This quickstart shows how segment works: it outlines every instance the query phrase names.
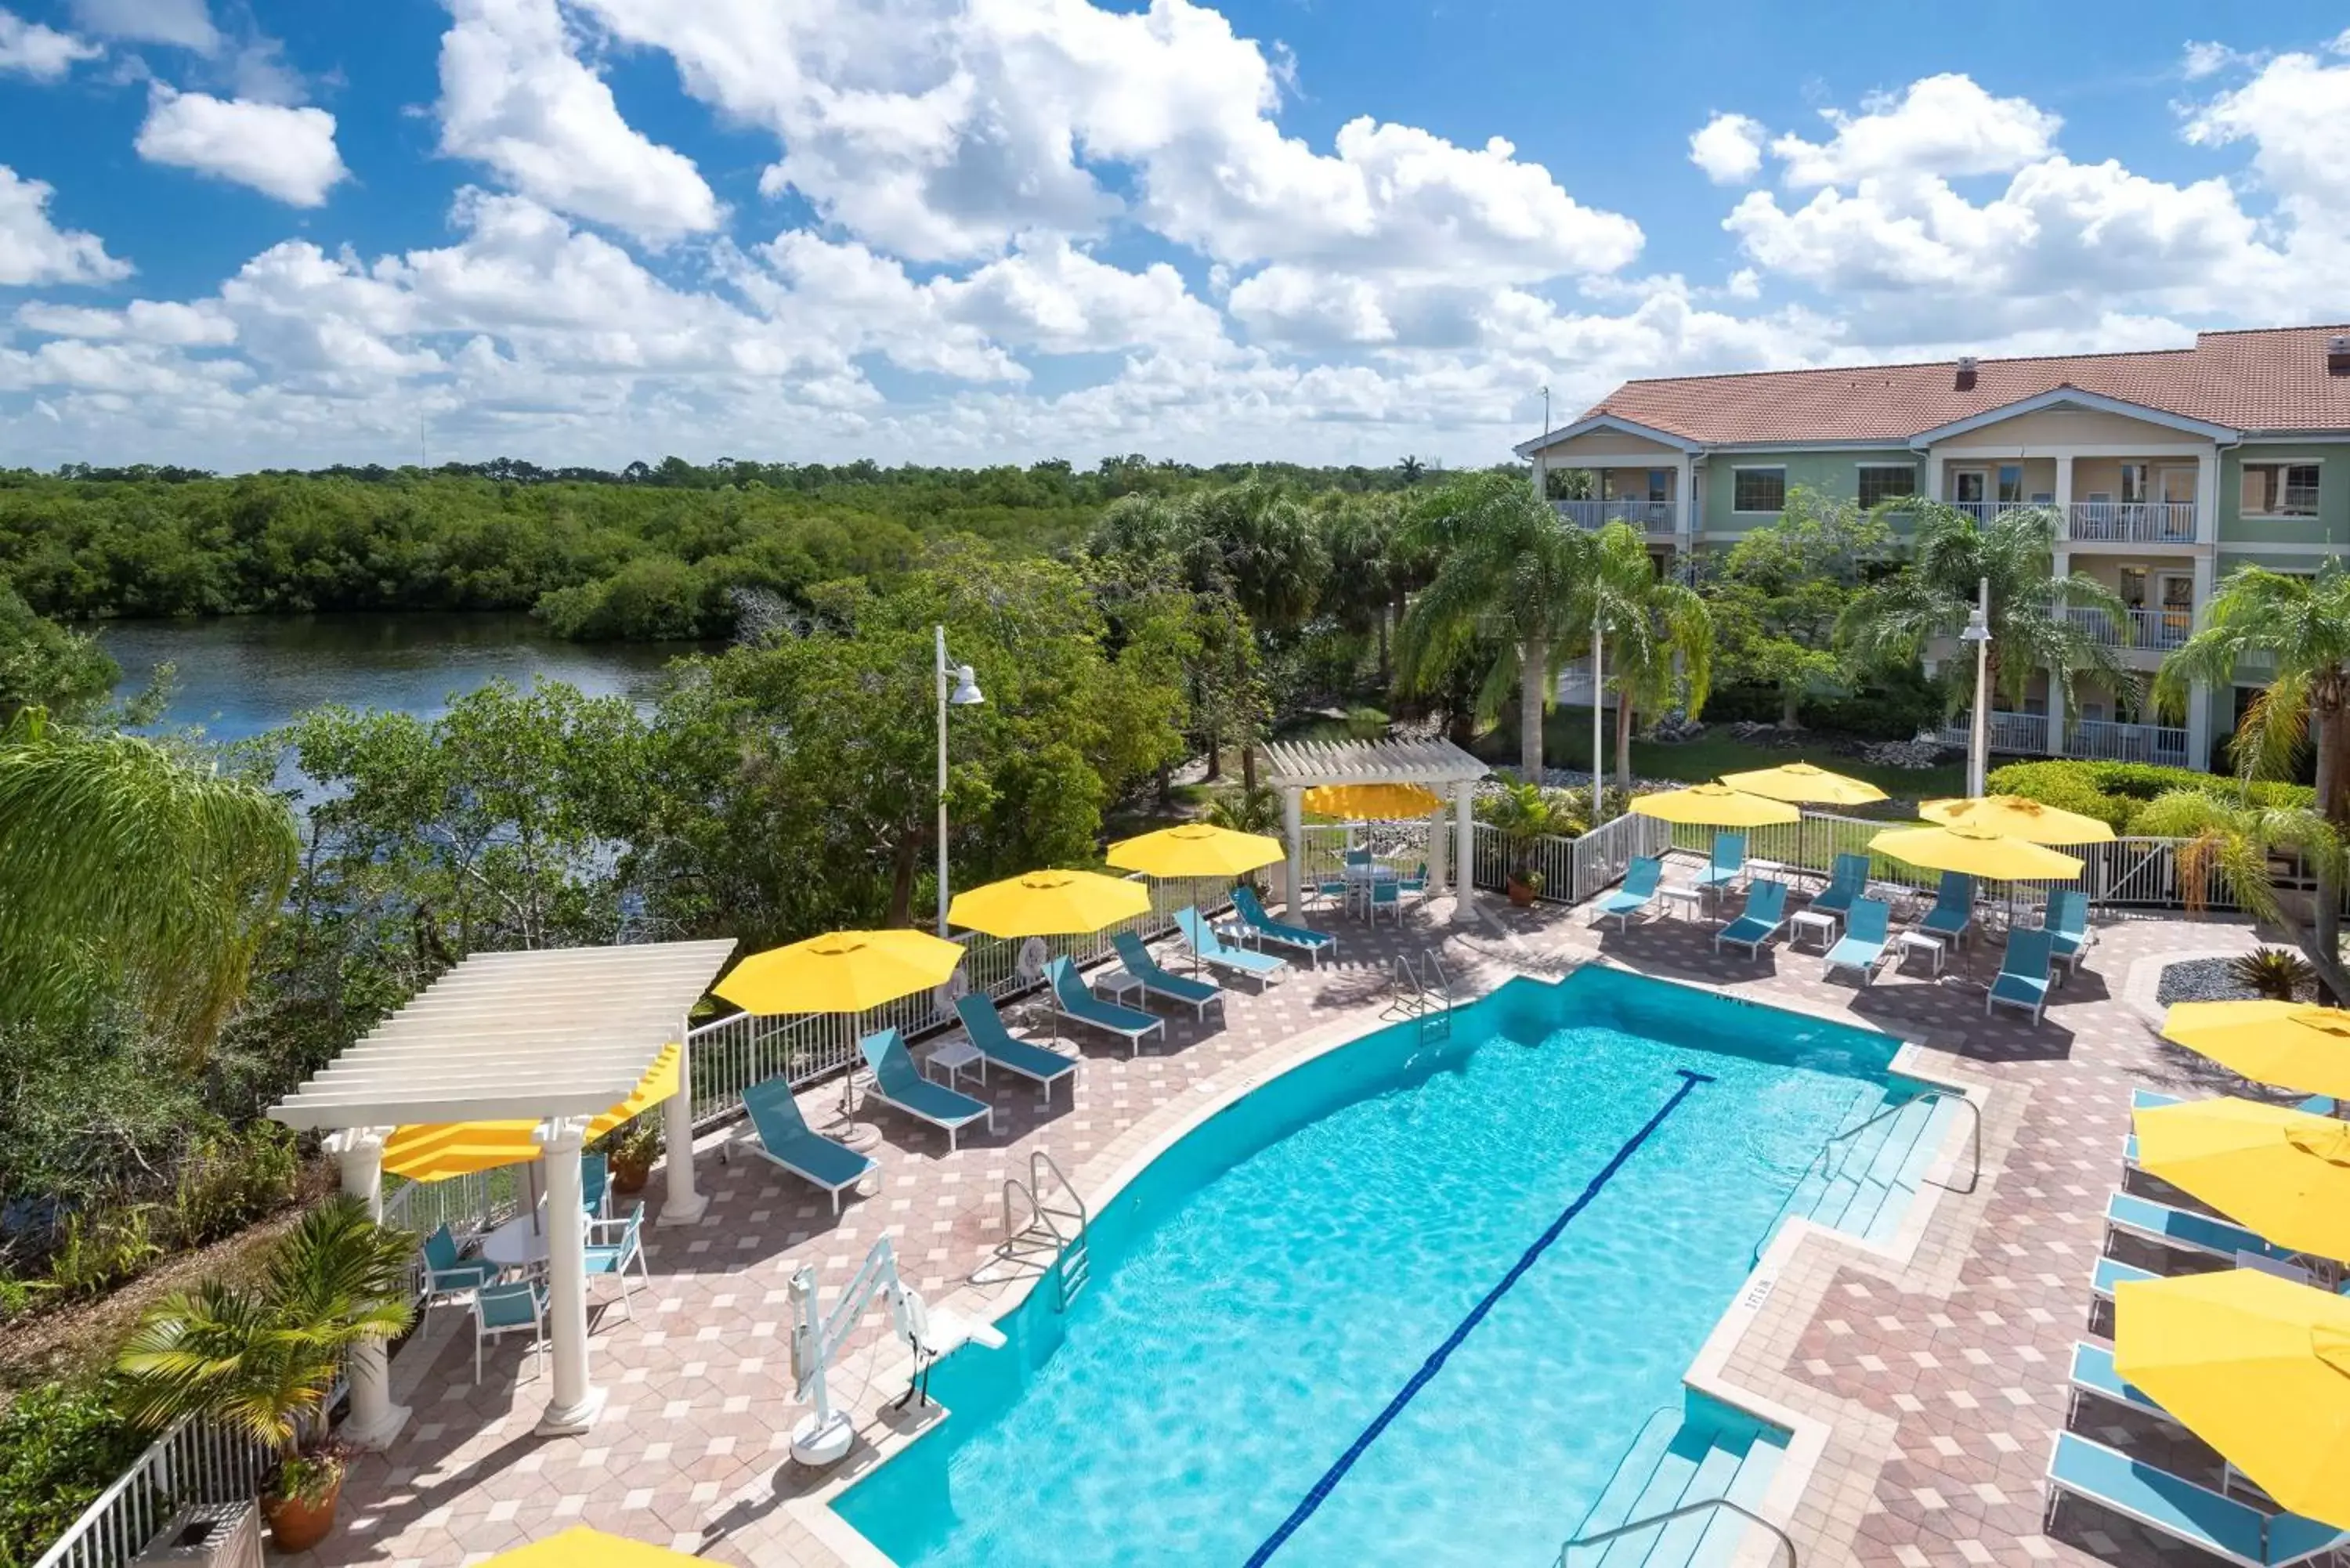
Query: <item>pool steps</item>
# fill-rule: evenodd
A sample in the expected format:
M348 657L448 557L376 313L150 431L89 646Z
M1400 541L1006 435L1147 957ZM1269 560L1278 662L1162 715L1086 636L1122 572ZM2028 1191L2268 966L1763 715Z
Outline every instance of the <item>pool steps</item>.
M1920 1098L1900 1106L1897 1111L1870 1126L1861 1117L1838 1132L1861 1129L1823 1166L1807 1169L1776 1221L1756 1242L1758 1258L1788 1215L1802 1215L1821 1225L1881 1246L1893 1240L1932 1162L1954 1108L1948 1099ZM1868 1109L1868 1116L1882 1115L1882 1103Z
M1748 1527L1746 1520L1725 1509L1687 1515L1586 1547L1573 1543L1629 1523L1720 1498L1757 1509L1783 1456L1785 1435L1733 1411L1692 1399L1688 1407L1669 1406L1654 1412L1627 1450L1615 1473L1557 1558L1558 1568L1725 1568Z

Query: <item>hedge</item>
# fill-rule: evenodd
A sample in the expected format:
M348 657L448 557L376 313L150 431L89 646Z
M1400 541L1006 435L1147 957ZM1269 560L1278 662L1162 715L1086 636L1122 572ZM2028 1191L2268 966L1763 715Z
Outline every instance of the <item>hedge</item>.
M2008 764L1991 772L1986 784L1991 793L2022 795L2055 807L2106 821L2117 834L2129 835L2144 805L2165 793L2184 788L2231 799L2246 798L2257 805L2284 807L2314 805L2314 790L2305 785L2264 780L2246 784L2232 776L2145 763L2074 760L2054 760Z
M47 1384L25 1390L0 1416L0 1568L26 1568L142 1452L150 1441L120 1416L110 1388L103 1382Z

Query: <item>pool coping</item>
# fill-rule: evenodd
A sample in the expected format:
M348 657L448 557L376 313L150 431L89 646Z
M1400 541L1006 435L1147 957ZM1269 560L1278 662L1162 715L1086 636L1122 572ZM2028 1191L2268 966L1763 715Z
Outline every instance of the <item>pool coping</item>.
M1956 1168L1966 1118L1952 1116L1893 1238L1880 1245L1800 1217L1787 1220L1740 1286L1683 1375L1684 1388L1789 1434L1785 1450L1757 1511L1778 1528L1820 1537L1820 1526L1859 1522L1851 1474L1824 1510L1808 1496L1824 1463L1839 1446L1877 1455L1856 1496L1866 1498L1891 1443L1891 1420L1800 1385L1774 1388L1762 1367L1732 1368L1780 1348L1767 1366L1782 1367L1836 1269L1856 1258L1894 1274L1908 1272ZM1196 1129L1272 1080L1399 1023L1390 1002L1369 1002L1294 1037L1282 1047L1213 1074L1153 1110L1068 1175L1091 1211L1101 1212L1151 1164ZM941 1425L951 1410L934 1402L927 1412L900 1417L888 1408L860 1412L855 1445L847 1459L822 1472L807 1471L787 1458L772 1481L782 1510L847 1568L899 1568L832 1506L838 1497ZM1970 1197L1980 1204L1989 1191L1992 1171L1989 1137L1991 1085L1950 1073L1927 1038L1902 1033L1828 1008L1775 1000L1748 1002L1898 1041L1887 1075L1960 1095L1973 1103L1985 1126L1981 1177ZM1535 972L1482 952L1460 978L1456 1006L1480 1001L1518 977L1558 985L1585 967L1598 967L1721 998L1729 994L1711 986L1644 972L1605 955L1556 950L1557 972ZM1041 1272L983 1285L967 1280L939 1298L932 1310L991 1324L1018 1309L1045 1275ZM868 1382L886 1388L910 1378L914 1357L893 1339ZM1750 1525L1731 1558L1737 1565L1770 1563L1778 1549L1770 1534ZM1850 1410L1819 1410L1821 1404L1849 1405ZM1780 1288L1790 1280L1816 1288Z

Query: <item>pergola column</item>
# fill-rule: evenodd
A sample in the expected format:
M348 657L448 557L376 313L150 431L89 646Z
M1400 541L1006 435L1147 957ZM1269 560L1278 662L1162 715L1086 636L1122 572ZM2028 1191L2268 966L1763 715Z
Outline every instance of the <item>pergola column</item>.
M1446 812L1440 804L1428 819L1426 825L1426 848L1428 863L1428 886L1431 890L1440 889L1448 885L1449 857L1447 854Z
M1288 851L1285 895L1288 917L1293 921L1304 919L1303 892L1304 858L1302 789L1287 786L1282 790L1284 830Z
M708 1199L697 1191L694 1167L691 1059L688 1020L681 1019L678 1036L678 1088L663 1106L664 1127L666 1199L658 1223L665 1226L686 1225L697 1221L706 1210Z
M347 1442L360 1449L380 1449L389 1447L407 1423L411 1411L390 1400L387 1350L380 1339L371 1338L352 1348L347 1362L350 1403L350 1413L338 1435ZM344 1129L330 1136L326 1147L338 1158L341 1191L361 1200L369 1218L379 1222L382 1220L381 1162L384 1145L392 1129L373 1127Z
M547 1324L551 1354L553 1394L536 1429L542 1436L586 1432L602 1408L606 1394L589 1382L585 1265L586 1241L581 1156L588 1118L582 1116L553 1117L540 1124L536 1136L544 1151L547 1191L546 1220L549 1246Z
M1456 820L1455 860L1456 878L1455 922L1473 921L1474 828L1474 782L1463 780L1453 785Z

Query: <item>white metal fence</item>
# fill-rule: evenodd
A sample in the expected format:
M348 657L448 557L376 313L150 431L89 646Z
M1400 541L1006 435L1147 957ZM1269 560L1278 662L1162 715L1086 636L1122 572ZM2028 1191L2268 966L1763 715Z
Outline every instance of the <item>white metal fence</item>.
M231 1503L255 1498L273 1458L267 1449L249 1438L185 1417L170 1428L120 1476L38 1560L34 1568L123 1568L183 1505Z
M1546 902L1576 903L1621 879L1632 858L1662 853L1670 846L1670 825L1627 813L1575 839L1544 836L1526 851L1531 869L1542 877L1538 898ZM1508 886L1511 850L1500 832L1481 821L1474 832L1474 887L1500 891Z

